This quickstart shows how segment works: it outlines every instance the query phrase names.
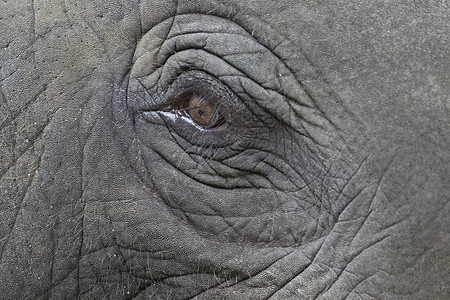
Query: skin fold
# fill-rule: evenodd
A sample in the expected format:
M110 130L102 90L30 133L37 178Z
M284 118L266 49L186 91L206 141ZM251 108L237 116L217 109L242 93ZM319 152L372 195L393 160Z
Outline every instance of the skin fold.
M449 230L450 160L449 7L445 1L156 1L58 1L1 1L0 5L0 294L2 299L449 299Z

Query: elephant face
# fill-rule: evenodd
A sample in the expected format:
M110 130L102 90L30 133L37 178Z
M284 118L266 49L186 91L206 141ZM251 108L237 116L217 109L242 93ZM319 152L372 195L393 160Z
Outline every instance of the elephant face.
M112 3L56 0L44 2L7 1L1 4L0 176L0 290L7 299L296 299L445 298L449 291L449 194L448 175L450 155L447 6L426 4L295 1L136 1Z

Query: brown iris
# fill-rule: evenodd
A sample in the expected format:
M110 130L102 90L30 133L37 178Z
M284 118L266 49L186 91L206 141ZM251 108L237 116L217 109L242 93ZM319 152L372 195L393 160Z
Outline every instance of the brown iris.
M196 95L192 95L188 102L187 106L187 110L190 116L194 122L201 126L209 126L214 125L215 117L215 110L213 106L207 101L203 100L200 96Z

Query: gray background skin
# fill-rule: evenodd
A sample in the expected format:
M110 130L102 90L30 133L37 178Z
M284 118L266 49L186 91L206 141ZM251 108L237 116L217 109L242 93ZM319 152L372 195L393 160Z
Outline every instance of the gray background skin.
M449 295L449 163L450 159L449 96L449 7L446 1L227 1L224 6L206 1L181 1L177 4L166 1L132 1L112 3L80 1L10 1L0 2L0 294L3 299L125 298L183 299L198 295L198 299L373 299L447 299ZM324 139L351 153L351 160L340 152L336 159L325 156L324 161L336 163L349 195L360 193L347 206L330 233L318 239L288 247L242 243L205 234L176 217L153 190L149 192L123 162L123 152L112 125L112 102L117 80L130 68L136 43L143 34L176 11L212 13L234 16L249 32L253 25L256 40L285 41L279 48L284 60L301 75L326 119L336 124L338 134L328 134ZM300 70L314 68L313 78ZM331 93L315 92L318 84ZM311 133L320 137L322 131L312 128ZM165 176L157 170L150 177Z

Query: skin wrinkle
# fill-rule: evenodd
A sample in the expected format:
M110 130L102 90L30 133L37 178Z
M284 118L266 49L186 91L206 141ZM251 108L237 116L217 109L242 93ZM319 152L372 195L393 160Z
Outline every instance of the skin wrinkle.
M250 281L252 278L256 278L259 274L260 275L264 276L264 271L271 268L271 267L276 265L277 264L282 260L284 260L299 251L299 249L293 249L292 251L288 253L281 257L270 265L265 269L257 273L252 275L249 279ZM309 258L309 264L305 266L306 267L300 267L300 271L298 269L296 273L300 273L309 266L310 262L311 264L313 262L313 258ZM320 247L321 243L322 242L318 241L315 243L319 243L318 246L318 250L316 250L312 253L312 257L316 256L321 246ZM208 292L208 290L206 290L201 294L204 294ZM277 286L277 291L279 287L280 286ZM242 281L243 284L246 281ZM196 295L198 296L202 295L200 294L201 295ZM237 282L236 285L238 284ZM271 296L267 297L268 298Z
M138 275L133 272L133 269L129 269L128 266L127 267L127 269L121 271L122 274L132 274L137 278L142 279L144 282L144 283L140 283L140 285L146 285L144 284L150 280L147 278L142 277ZM122 260L122 265L127 265L127 259L126 261L124 254L121 250L121 247L117 246L115 248L117 249ZM102 281L103 278L108 279L110 275L111 274L104 275L96 274L94 278L98 281L98 280ZM114 284L113 280L110 284ZM106 296L107 293L105 289L105 291L104 290ZM122 296L126 294L122 292ZM136 289L139 290L139 289L140 288Z
M18 156L14 156L14 161L7 165L6 168L3 173L0 177L0 180L5 179L6 174L14 167L17 165L17 161L23 157L29 150L33 149L34 143L39 139L41 139L46 126L51 122L49 122L43 126L42 130L40 130L36 136L32 139L22 151L18 153ZM13 148L16 148L15 144ZM15 152L16 151L12 152L15 153Z
M127 266L123 273L127 272L128 273L132 273L134 276L139 278L135 273L134 275L133 269L130 269L127 264L128 261L127 260L121 246L119 244L115 235L112 236L114 247L116 250L117 248L118 255L122 260L124 263L123 265ZM108 213L105 208L104 212L107 217L109 223L113 229L113 231L116 231L114 224L114 223L109 216ZM97 274L97 278L99 277Z
M276 287L278 288L272 293L267 296L266 299L270 299L273 296L279 291L283 289L284 285L285 286L305 270L314 262L314 260L317 256L322 246L322 243L321 243L316 252L315 252L310 260L310 263L304 267L297 271L298 272L286 280L285 281L282 285Z
M45 148L41 151L41 153L36 159L40 160L37 163L37 167L33 173L28 175L31 176L31 177L27 186L27 189L25 193L24 192L24 196L21 201L23 201L28 195L28 190L30 187L33 182L34 184L34 178L37 171L37 168L39 168ZM51 282L53 278L53 266L52 268L53 261L51 261L51 267L49 275L50 279ZM16 214L15 220L19 219L18 218ZM32 144L34 149L35 145L34 143ZM52 245L52 249L54 249L54 245ZM49 122L45 125L47 126L50 122ZM41 133L42 136L42 132L45 130L42 130ZM37 139L41 138L42 137L38 137ZM21 208L23 207L21 203ZM54 240L53 238L52 241Z
M128 92L126 93L124 92L128 90L128 80L129 74L128 72L118 84L118 88L114 96L120 98L124 98L125 110L126 116L127 114L127 119L130 119L132 123L134 130L136 126L134 118L130 118L128 113L130 110L128 106ZM145 184L141 180L140 174L141 174L134 164L130 161L128 156L125 155L128 168L132 170L141 184ZM138 140L137 135L133 136L133 141L129 145L126 150L129 151L133 148L137 147ZM115 97L111 97L111 107L114 107L114 103ZM141 160L138 165L145 169L144 163ZM142 157L139 149L136 157L140 158ZM113 117L116 110L112 110ZM123 87L124 83L126 85Z
M257 54L264 54L263 50L255 51L251 51L239 53L239 52L222 55L220 57L225 61L231 65L230 61L226 60L227 57L239 56L243 55L252 57L250 56ZM215 56L218 56L217 54L211 51L205 49L207 45L203 45L202 47L197 46L193 47L191 46L187 46L184 48L177 48L175 52L180 52L184 50L197 49L202 50L211 54ZM294 101L294 99L285 94L281 93L281 89L277 90L270 88L268 85L264 86L264 83L260 85L267 89L276 92L280 93L280 95L291 101ZM202 35L209 32L200 32L196 33L183 34L183 38L187 38L194 37L198 35ZM233 66L234 68L243 74L248 75L244 78L248 78L249 74L244 72L238 68L234 64ZM215 33L221 37L225 34L219 33ZM256 79L250 78L252 80L256 83ZM209 38L208 36L205 36L205 40ZM236 35L234 34L228 34L231 35ZM280 87L282 86L280 83ZM278 80L279 82L279 77Z
M75 272L77 271L77 268L75 268L71 270L67 273L65 277L62 278L57 282L52 283L52 284L48 289L43 291L40 296L36 297L36 299L47 299L50 297L51 297L53 291L59 286L64 284L66 280L67 279Z
M60 279L55 284L55 280L53 278L53 273L58 273L58 272L54 270L54 260L51 260L51 265L50 282L52 283L48 290L48 294L51 295L52 290L56 287L64 282L67 277L68 279L70 275L71 276L74 271L79 272L79 268L77 267L71 269ZM77 253L81 254L81 248L83 244L83 236L82 232L83 228L83 219L84 205L80 212L81 224L81 230L82 231L78 232L77 236L80 236L80 245L79 252ZM56 255L55 245L52 242L53 255L54 258ZM77 128L79 133L81 131L80 129L80 125L81 124L77 123L78 124ZM60 222L59 216L57 219L58 223ZM42 297L46 297L45 296L46 293L43 293ZM81 146L81 141L79 141L79 146ZM52 238L52 241L56 241L57 240ZM56 228L57 223L55 223L54 226ZM54 234L54 231L52 231L52 234ZM80 176L82 174L82 170L81 172ZM75 118L74 122L77 119ZM78 287L77 290L79 291ZM80 160L83 161L83 159Z
M358 286L365 282L370 280L371 279L376 277L375 275L382 273L386 273L387 274L385 271L381 270L377 270L377 271L372 274L373 275L368 276L362 280L361 280L344 295L347 297L353 293L357 293L361 298L365 298L360 295L361 293L355 292L357 290ZM377 296L373 295L368 292L362 294L363 295L367 297L368 296L373 297L371 298L377 299ZM407 296L411 297L411 294L404 295Z
M292 251L285 255L281 257L277 260L271 263L267 268L269 268L276 264L281 260L292 254L295 250L292 250ZM234 285L238 285L239 284L245 280L249 279L248 278L257 276L263 272L262 270L261 272L259 272L250 276L247 278L244 278L238 281L236 281ZM188 299L194 299L195 297L202 296L200 295L204 293L208 290L205 290L193 296ZM232 287L233 285L229 286Z
M80 234L81 240L78 252L77 275L77 293L82 296L82 288L80 284L83 277L82 277L80 268L80 264L87 255L88 254L84 254L84 251L89 250L88 243L90 242L85 242L85 214L87 202L87 198L84 193L89 189L90 181L85 180L86 176L85 163L83 163L81 171L83 180L82 181L82 193L81 198L82 204L80 224ZM82 150L83 157L82 160L84 162L86 157L90 151L86 148L90 141L93 137L94 130L100 124L101 120L96 119L90 128L88 132ZM118 246L119 253L125 261L123 254ZM114 235L114 245L118 245ZM110 102L113 102L113 97L110 97ZM97 273L96 278L99 277ZM106 290L104 294L107 295ZM85 292L89 294L89 291Z
M216 215L221 215L218 213L216 213ZM192 214L191 212L190 214Z
M2 237L3 243L2 248L0 254L0 262L3 262L3 256L5 248L9 243L9 241L12 235L21 211L24 207L24 199L27 197L28 191L32 184L36 173L38 168L39 168L40 162L42 158L43 151L43 149L41 153L38 157L38 162L34 172L30 173L29 179L26 186L25 191L23 194L23 196L19 202L18 205L15 205L16 210L15 215L13 218L14 222L10 225L9 232L8 232L3 236Z
M248 277L244 277L241 279L235 282L237 283L234 284L237 284L253 276L254 276L256 275L248 274ZM223 282L224 282L228 281L227 280L225 277L224 280L222 283L220 280L218 280L218 285L222 285ZM276 261L272 263L271 264L271 265L275 263L276 263ZM205 291L209 289L207 288L205 288ZM234 286L232 285L227 285L230 286ZM281 259L284 257L279 258ZM212 269L211 270L212 272Z
M386 235L381 238L377 240L371 244L367 247L362 248L362 250L358 253L357 254L352 256L350 260L350 262L352 261L364 251L375 245L383 240L389 236ZM319 293L321 295L327 291L333 284L328 284L326 289ZM363 222L364 223L368 218L368 216L362 218ZM361 225L357 231L355 232L359 232L360 228L362 228L363 224L361 224ZM400 223L396 222L398 223L392 224L392 226L394 226ZM339 279L337 278L332 282L335 282ZM340 274L342 274L343 270L345 270L344 268L341 273L340 271ZM318 297L318 295L315 296ZM339 223L341 222L340 220Z
M0 254L0 260L1 262L5 247L8 245L8 242L13 231L21 209L23 206L23 201L27 194L29 188L33 182L34 177L37 170L40 166L40 163L43 151L41 151L40 155L38 155L32 163L32 164L37 160L36 166L32 172L28 173L29 178L22 198L19 202L14 204L14 207L17 208L13 220L14 220L13 224L9 227L9 232L2 237L2 239L6 237L6 240L4 240ZM13 151L12 152L13 156L11 164L7 166L4 172L0 177L0 180L11 179L11 178L6 177L8 173L12 171L12 169L16 167L20 159L21 159L31 150L35 151L35 146L36 142L42 138L43 129L37 132L39 133L28 143L26 148L16 157L16 142L15 144L16 139L13 139L14 142L12 146ZM43 127L45 128L48 123ZM6 100L7 99L3 97Z
M0 121L0 131L2 131L4 127L3 124L7 124L7 122L11 122L13 121L12 112L10 107L9 102L5 96L2 89L2 84L0 80L0 100L2 104L1 107L2 107L2 111L5 112L6 110L6 115L3 120Z
M385 239L389 237L389 235L387 234L383 236L370 243L364 247L355 254L352 255L346 263L346 267L343 269L339 272L337 274L336 278L321 291L320 292L316 297L325 293L330 289L339 278L341 274L345 271L345 268L350 265L350 263L365 251L375 245L381 242ZM369 210L368 214L362 217L361 220L359 227L357 228L356 229L354 237L354 239L359 232L360 232L361 228L363 228L364 224L369 218L373 211L374 210ZM389 227L392 227L397 225L402 221L397 221L399 222L395 222ZM374 199L378 190L378 186L372 198L373 199ZM342 222L340 219L336 225L341 223ZM379 186L380 182L378 185Z
M219 213L216 213L216 215L219 215ZM192 213L191 212L191 214L192 214Z
M339 201L342 196L347 197L344 194L344 189L345 191L347 187L353 180L362 167L366 162L368 158L368 156L366 156L357 167L355 170L350 176L345 185L344 184L338 194L339 195L336 202L341 202ZM351 202L348 202L341 208L340 212L334 212L334 216L335 215L339 216L346 208ZM364 187L364 188L357 192L353 198L354 199L365 189L368 187ZM338 217L336 217L337 221Z
M171 164L175 167L178 167L174 165L173 165L169 159L165 158L162 153L158 152L155 153L157 153L161 156L164 157L165 161ZM181 172L190 177L193 179L195 179L195 177L190 176L190 173L185 172L188 170L182 170ZM221 188L223 189L227 187L223 186L212 186L215 187ZM301 188L306 188L308 187L308 183L307 183ZM244 169L240 169L243 171L248 172L248 171ZM233 189L240 188L238 187L234 186ZM247 152L249 150L251 150L251 148L247 148ZM267 155L272 154L269 152L267 152ZM233 167L235 169L239 170L239 168ZM251 172L255 173L256 169ZM199 183L203 183L202 181L198 181ZM272 184L272 188L275 188L274 184L273 186ZM265 177L265 176L261 173L262 176ZM230 165L229 165L230 167L232 166ZM262 187L257 187L260 188ZM259 148L258 150L260 150ZM261 160L260 162L262 162ZM272 166L274 166L273 164ZM293 192L292 190L291 192ZM283 191L284 193L284 190Z
M48 86L51 82L48 84L45 84L30 101L26 102L24 106L27 108L31 106L34 102L36 102L39 97L40 96L47 90ZM12 121L10 122L13 122L13 120L17 120L18 117L27 112L27 110L26 109L22 109L17 111L17 113L13 115L12 114L10 118ZM5 124L5 126L4 127L2 123L0 126L0 134L3 134L5 129L11 124ZM5 99L7 99L3 96L2 98Z
M372 247L382 242L387 238L390 237L387 235L377 239L365 247L363 248L358 252L352 255L348 261L347 262L346 267L344 267L344 269L338 271L334 280L320 291L318 295L315 296L316 298L325 293L329 290L345 271L348 265L350 265L353 260L355 259L365 251L366 251Z

